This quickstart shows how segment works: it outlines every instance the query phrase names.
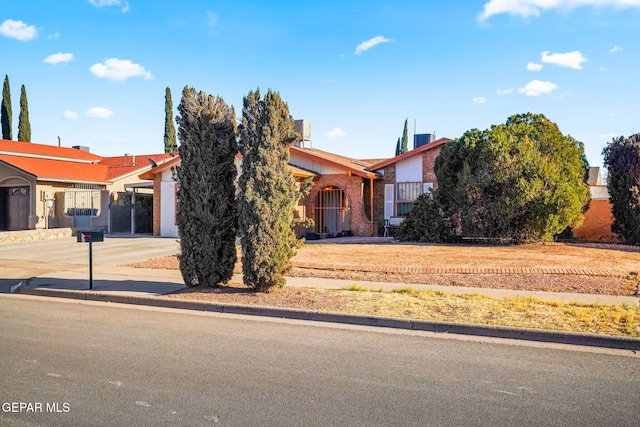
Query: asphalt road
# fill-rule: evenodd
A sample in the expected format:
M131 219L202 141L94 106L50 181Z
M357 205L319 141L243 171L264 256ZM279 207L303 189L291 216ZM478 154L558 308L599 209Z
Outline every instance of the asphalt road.
M377 425L420 426L476 425L499 426L537 425L578 426L640 426L640 357L630 352L510 343L501 341L441 338L425 333L215 315L207 313L60 300L0 294L0 426L224 426L373 426ZM13 403L32 406L15 413Z

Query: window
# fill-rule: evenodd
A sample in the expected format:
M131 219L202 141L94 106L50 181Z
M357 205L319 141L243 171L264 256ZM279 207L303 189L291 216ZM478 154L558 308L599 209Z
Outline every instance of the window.
M396 200L396 216L405 216L413 207L415 201L420 194L424 193L431 194L431 190L433 189L433 183L409 182L402 183L397 183Z
M416 199L421 192L421 182L408 182L404 183L397 183L396 202L396 216L404 216L413 208L413 204Z

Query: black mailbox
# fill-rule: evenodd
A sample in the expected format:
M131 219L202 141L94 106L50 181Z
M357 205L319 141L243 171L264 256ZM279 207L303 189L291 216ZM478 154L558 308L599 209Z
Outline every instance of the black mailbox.
M104 231L80 231L80 229L77 233L77 242L104 242Z

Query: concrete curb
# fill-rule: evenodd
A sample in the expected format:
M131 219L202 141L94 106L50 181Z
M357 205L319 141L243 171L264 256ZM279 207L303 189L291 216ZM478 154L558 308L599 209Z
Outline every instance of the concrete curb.
M321 312L271 307L229 304L173 299L162 297L143 297L83 291L50 289L23 287L19 293L31 295L117 303L214 312L229 314L251 315L268 317L358 325L443 333L479 336L484 337L512 339L585 346L610 348L640 351L640 338L619 337L603 335L505 327L430 321Z

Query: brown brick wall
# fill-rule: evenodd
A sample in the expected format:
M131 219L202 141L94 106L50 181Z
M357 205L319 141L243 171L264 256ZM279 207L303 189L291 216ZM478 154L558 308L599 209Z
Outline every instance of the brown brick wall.
M375 181L374 186L374 206L376 229L376 234L382 234L384 225L384 188L385 184L396 184L396 165L392 164L384 168L384 177ZM423 182L434 182L434 188L438 187L434 170L435 160L440 153L441 147L421 152L422 160L422 176Z
M434 169L435 165L435 158L440 154L441 147L440 147L429 150L422 153L422 170L423 182L434 182L434 189L436 186L436 177Z
M611 226L613 222L613 216L609 200L591 200L589 208L584 215L584 222L580 227L573 230L574 237L581 240L611 242L618 242L618 237L611 230Z
M338 187L344 190L349 200L349 205L351 209L351 226L353 235L358 236L372 236L371 223L365 210L363 200L362 192L363 178L359 176L351 176L339 174L333 175L325 175L318 177L309 195L300 200L299 204L306 206L307 216L315 220L315 200L319 191L328 186L333 186ZM370 197L367 193L366 197Z

